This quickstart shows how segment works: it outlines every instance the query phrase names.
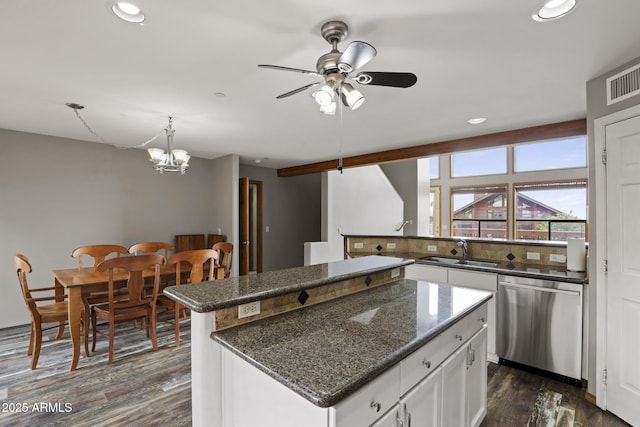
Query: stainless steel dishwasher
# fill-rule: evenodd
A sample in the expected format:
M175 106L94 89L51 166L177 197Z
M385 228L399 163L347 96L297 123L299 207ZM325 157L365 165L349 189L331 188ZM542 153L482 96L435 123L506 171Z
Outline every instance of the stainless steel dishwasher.
M583 285L577 284L510 276L499 275L497 302L497 332L496 343L497 353L502 363L514 362L556 374L573 383L578 383L581 378L582 340L582 325Z

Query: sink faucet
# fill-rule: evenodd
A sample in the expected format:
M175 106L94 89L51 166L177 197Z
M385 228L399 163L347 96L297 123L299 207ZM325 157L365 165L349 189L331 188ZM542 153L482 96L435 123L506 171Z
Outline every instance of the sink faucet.
M462 257L460 261L460 263L466 263L466 262L468 258L468 244L466 240L462 238L460 238L458 242L456 244L457 246L462 248Z

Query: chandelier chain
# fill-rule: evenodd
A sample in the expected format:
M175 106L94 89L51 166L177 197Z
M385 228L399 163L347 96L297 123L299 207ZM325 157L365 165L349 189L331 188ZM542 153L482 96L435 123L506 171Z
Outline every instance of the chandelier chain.
M160 136L165 132L165 128L164 128L154 136L143 143L138 145L132 146L122 146L108 142L101 136L94 131L88 124L80 114L77 108L72 108L78 118L83 124L90 133L97 137L100 141L102 143L113 146L120 149L143 148L147 145L152 142Z

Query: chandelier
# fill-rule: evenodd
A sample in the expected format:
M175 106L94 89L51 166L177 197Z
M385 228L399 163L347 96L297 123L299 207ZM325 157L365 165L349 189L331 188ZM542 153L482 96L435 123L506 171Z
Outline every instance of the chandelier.
M153 169L162 173L165 171L174 172L179 172L184 174L189 165L188 164L190 157L186 150L176 149L172 149L172 144L173 136L175 132L172 127L172 117L169 117L169 124L164 130L167 137L167 150L166 152L159 148L150 148L147 150L150 156L150 160L153 164Z

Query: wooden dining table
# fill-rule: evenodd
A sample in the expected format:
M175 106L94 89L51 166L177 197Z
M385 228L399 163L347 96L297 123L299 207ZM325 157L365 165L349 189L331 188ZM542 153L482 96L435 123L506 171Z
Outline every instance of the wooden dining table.
M66 289L68 296L68 321L72 344L73 354L70 371L74 371L77 367L81 350L81 320L84 307L83 300L83 295L87 295L91 292L100 291L105 291L108 289L109 271L100 272L92 268L80 268L52 270L55 282L56 295L62 298ZM166 279L175 277L175 265L166 265L161 268L161 282ZM125 281L128 277L128 273L116 269L114 272L114 281ZM151 270L147 270L142 274L146 277L153 277L155 271Z

